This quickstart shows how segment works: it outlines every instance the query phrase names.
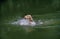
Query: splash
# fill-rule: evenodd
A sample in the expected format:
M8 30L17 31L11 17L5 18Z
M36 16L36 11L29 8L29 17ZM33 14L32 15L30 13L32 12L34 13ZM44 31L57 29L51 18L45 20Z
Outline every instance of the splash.
M30 24L29 21L26 19L21 19L19 20L18 20L14 22L10 23L13 24L17 24L23 26L23 25L28 26L28 25L31 26L35 26L36 24L35 20L34 22L33 20Z
M55 20L52 19L48 20L44 20L38 19L40 20L34 20L30 23L29 24L29 20L22 18L24 19L18 19L18 20L13 22L9 22L9 24L17 25L26 26L37 26L46 25L50 25L55 23Z
M23 18L24 19L18 19L17 21L11 22L9 23L15 25L19 25L23 27L23 28L26 32L30 32L34 30L33 28L48 28L53 27L55 26L49 26L47 25L54 24L55 21L53 19L47 20L43 20L45 21L38 19L40 20L35 20L37 21L33 20L33 23L32 21L30 25L29 22L29 21ZM48 26L45 26L46 25ZM39 27L39 26L40 26L41 27Z

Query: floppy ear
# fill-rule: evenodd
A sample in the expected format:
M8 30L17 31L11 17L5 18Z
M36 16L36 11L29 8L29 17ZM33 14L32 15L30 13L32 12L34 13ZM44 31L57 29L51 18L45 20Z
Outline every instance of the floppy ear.
M31 20L33 20L32 16L31 15Z

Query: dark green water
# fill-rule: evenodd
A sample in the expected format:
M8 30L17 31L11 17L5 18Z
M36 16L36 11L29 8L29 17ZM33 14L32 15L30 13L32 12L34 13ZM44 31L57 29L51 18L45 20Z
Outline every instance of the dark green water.
M29 27L28 30L30 32L25 32L27 31L22 27L19 25L17 25L5 24L11 21L16 21L16 19L19 19L17 18L21 16L17 15L13 17L14 16L9 17L5 18L7 17L2 18L1 23L0 30L1 28L1 35L0 35L2 39L60 39L60 15L59 17L60 14L58 13L54 13L56 14L48 14L38 15L34 15L33 13L32 17L33 15L34 20L42 19L44 21L48 20L53 19L53 24L50 20L49 23L50 24L44 24L40 26L39 24L40 27L32 27L34 28ZM17 16L17 17L16 18L16 16ZM30 30L31 30L32 31L30 31Z

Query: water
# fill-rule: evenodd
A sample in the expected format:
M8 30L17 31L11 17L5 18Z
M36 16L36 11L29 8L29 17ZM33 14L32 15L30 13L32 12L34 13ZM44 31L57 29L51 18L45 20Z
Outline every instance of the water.
M43 29L48 28L55 28L59 25L57 23L56 25L57 19L52 19L46 20L46 18L43 22L43 20L37 20L35 26L34 24L30 25L29 26L29 21L24 19L18 19L17 21L13 21L12 23L12 21L5 24L8 25L7 28L10 24L12 28L12 26L15 27L22 27L22 29L24 29L26 33L31 32L35 30L35 28L45 28ZM20 23L21 21L23 24L22 26ZM23 21L24 21L24 22L23 23Z
M56 23L60 20L56 19L51 19L39 20L33 20L33 23L32 21L30 25L28 20L23 18L24 19L17 19L17 21L12 21L5 24L9 24L16 25L27 26L36 26L47 25L51 25Z
M4 19L2 20L2 23L0 28L1 29L1 36L3 39L58 39L60 35L60 19L58 15L57 16L56 15L54 16L54 15L53 16L51 15L50 16L48 15L48 17L45 17L45 15L42 15L42 16L41 15L40 16L39 15L38 16L35 16L33 15L33 18L34 20L38 25L35 25L35 26L30 26L29 24L28 26L21 26L21 25L18 25L19 23L18 21L20 21L20 19L17 18L13 18L13 19L12 18L8 20L8 19ZM18 24L9 24L9 23L14 23L15 22L15 23L18 22ZM18 15L17 17L19 17ZM15 20L15 19L17 19ZM55 16L56 16L56 17ZM55 18L54 18L55 17Z

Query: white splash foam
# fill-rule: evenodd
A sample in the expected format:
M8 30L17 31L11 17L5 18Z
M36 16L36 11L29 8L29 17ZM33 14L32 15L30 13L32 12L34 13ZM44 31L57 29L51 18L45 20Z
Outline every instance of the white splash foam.
M35 21L31 22L31 24L28 23L30 22L26 19L21 19L15 22L10 23L12 24L16 24L21 25L26 25L35 26L36 24L36 22Z
M54 20L50 20L52 19L43 21L42 20L38 20L35 22L36 21L31 22L31 25L27 19L19 19L19 20L12 22L9 23L12 24L17 25L28 26L34 26L39 25L39 26L43 25L47 25L54 24Z

